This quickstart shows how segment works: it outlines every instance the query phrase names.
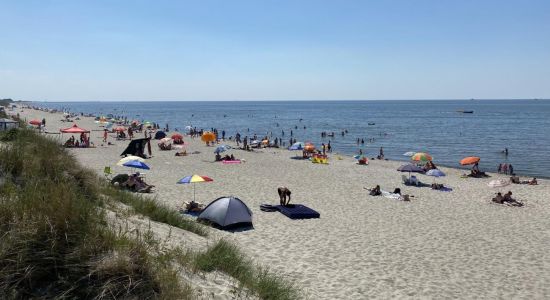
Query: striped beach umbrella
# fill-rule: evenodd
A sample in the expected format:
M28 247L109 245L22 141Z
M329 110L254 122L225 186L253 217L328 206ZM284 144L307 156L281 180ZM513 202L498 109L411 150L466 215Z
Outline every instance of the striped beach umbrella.
M214 180L206 176L195 175L191 175L183 178L178 181L177 184L188 184L193 183L193 188L194 194L193 192L194 198L193 196L193 201L195 201L195 185L196 183L205 182L210 182Z
M428 153L418 152L419 153L415 153L411 158L411 160L416 161L432 161L432 158Z

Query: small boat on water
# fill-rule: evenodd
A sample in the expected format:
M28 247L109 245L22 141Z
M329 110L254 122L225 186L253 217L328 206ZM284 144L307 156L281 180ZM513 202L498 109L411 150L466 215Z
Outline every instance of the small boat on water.
M368 125L372 125L371 126L376 124L374 123L368 123Z
M471 114L475 112L472 110L457 110L457 112L463 113L467 113Z

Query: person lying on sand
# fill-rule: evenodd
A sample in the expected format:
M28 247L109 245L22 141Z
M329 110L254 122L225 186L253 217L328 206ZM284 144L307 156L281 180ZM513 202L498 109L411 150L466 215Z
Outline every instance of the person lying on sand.
M509 191L504 195L503 200L503 202L505 202L510 205L515 206L523 206L523 203L520 202L512 198L512 193L513 192Z
M443 189L444 187L444 185L443 184L433 183L431 185L431 189L438 190Z
M535 178L534 178L526 183L529 185L538 185L537 179Z
M280 199L280 205L285 206L287 206L289 203L291 199L291 191L286 187L280 187L278 188L278 192ZM288 200L287 202L287 198L288 196Z
M501 193L502 192L498 192L494 198L492 198L492 201L499 204L503 204L504 198Z
M379 185L375 185L377 186L371 189L366 189L369 190L369 195L374 196L378 196L382 194L381 191L381 189Z

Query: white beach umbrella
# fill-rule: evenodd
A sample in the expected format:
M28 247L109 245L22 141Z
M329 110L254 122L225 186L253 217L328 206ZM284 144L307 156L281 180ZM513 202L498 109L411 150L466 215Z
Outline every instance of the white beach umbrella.
M126 163L130 161L132 161L136 160L141 162L145 162L145 159L141 158L143 157L133 156L128 156L122 159L115 165L122 166Z
M503 187L506 186L510 184L510 181L506 179L496 179L498 180L494 180L490 181L487 185L490 187L495 188Z

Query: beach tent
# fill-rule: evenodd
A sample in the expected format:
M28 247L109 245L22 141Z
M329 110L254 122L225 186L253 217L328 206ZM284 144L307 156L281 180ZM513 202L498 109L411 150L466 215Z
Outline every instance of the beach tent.
M213 201L202 211L198 217L199 220L207 220L223 228L226 228L230 226L245 225L252 225L252 212L243 201L235 197L229 196L231 197L221 197Z
M162 131L157 131L155 134L155 139L158 140L162 139L166 137L166 133Z
M61 128L60 132L65 133L74 133L72 134L81 133L89 133L90 131L79 127L75 124L72 124L74 125L68 128L62 129Z
M150 138L141 138L143 139L138 139L132 140L124 151L121 155L121 156L125 156L132 155L140 157L145 158L144 149L147 143L149 142Z

